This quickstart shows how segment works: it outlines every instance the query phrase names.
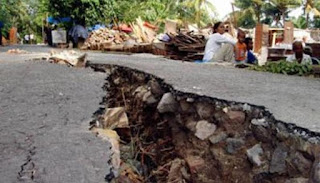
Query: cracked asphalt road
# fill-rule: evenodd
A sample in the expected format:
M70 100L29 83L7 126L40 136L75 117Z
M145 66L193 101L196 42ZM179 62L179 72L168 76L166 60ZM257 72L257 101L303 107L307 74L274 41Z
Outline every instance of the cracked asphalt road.
M102 88L106 75L101 73L94 72L89 69L72 69L64 66L45 63L27 62L21 61L29 56L12 55L8 56L0 56L0 144L0 182L7 183L19 182L72 183L104 182L104 178L109 169L108 162L110 155L109 148L109 144L94 136L88 129L92 114L97 110L104 94Z
M59 65L33 62L24 62L23 60L44 56L40 52L47 52L52 49L44 46L16 46L0 48L0 146L0 182L54 182L103 182L104 175L108 174L109 145L97 138L88 131L88 124L91 116L98 108L103 95L102 86L107 75L93 72L89 69L74 69ZM250 71L203 64L184 63L168 60L160 57L147 54L124 55L89 52L89 60L95 63L115 64L124 66L150 73L162 78L176 89L185 92L194 93L231 101L243 102L266 107L279 120L289 123L293 123L299 126L320 133L320 79L316 79ZM34 54L18 55L1 53L12 48L18 48L34 52Z

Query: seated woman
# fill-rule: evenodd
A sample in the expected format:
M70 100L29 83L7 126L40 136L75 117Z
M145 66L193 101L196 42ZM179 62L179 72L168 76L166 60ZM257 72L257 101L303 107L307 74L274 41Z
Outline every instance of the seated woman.
M225 28L223 23L221 22L217 22L219 23L214 24L213 30L213 34L209 36L209 38L206 44L205 51L203 59L203 61L216 61L220 62L223 61L232 62L235 60L234 55L234 45L236 44L236 40L234 40L223 35L225 32Z

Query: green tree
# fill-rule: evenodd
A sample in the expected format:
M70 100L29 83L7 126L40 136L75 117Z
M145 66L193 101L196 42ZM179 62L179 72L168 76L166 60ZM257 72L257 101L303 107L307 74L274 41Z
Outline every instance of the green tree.
M7 35L9 29L13 26L17 27L20 35L29 34L31 33L36 35L36 37L41 38L41 27L43 20L44 16L41 16L44 14L46 5L44 4L48 1L44 0L0 0L0 21L4 22L5 26L3 32Z
M295 28L304 29L306 29L308 26L306 17L300 16L297 18L293 18L292 21L294 25Z
M237 8L241 9L241 13L240 18L241 19L249 18L252 19L249 21L254 21L261 22L262 8L264 4L264 1L262 0L235 0L235 4L234 4ZM241 17L241 16L245 16L242 18Z
M279 10L283 24L284 26L284 23L286 20L287 15L291 10L296 8L302 5L302 0L269 0L269 3L273 6L278 10Z
M313 23L315 28L320 28L320 16L315 16L314 19ZM316 1L314 4L314 8L316 8L319 12L320 10L320 1Z
M205 16L213 12L215 12L215 8L213 4L210 1L206 0L190 0L186 1L187 8L188 7L189 7L189 11L193 11L195 16L193 17L200 28L201 25L201 22L204 14L204 16Z

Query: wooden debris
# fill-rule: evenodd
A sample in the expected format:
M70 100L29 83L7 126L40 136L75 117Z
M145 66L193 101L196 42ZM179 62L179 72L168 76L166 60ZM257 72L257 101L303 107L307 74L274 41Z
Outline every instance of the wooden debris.
M28 51L17 49L11 49L7 51L7 53L14 54L25 54L30 53Z
M203 35L196 35L191 32L184 33L180 32L178 35L169 34L170 40L171 38L170 42L166 43L167 55L170 59L180 60L189 61L200 60L202 59L205 46L206 43L205 38Z
M130 39L130 36L127 34L123 32L119 32L118 30L110 30L106 28L102 28L94 31L90 34L88 39L85 42L81 49L98 50L105 50L112 49L112 46L117 45L121 45L126 41Z
M51 62L61 64L65 64L69 66L76 67L85 67L87 60L87 55L86 53L84 54L78 52L72 51L62 51L64 52L56 53L51 53L51 56L47 59Z

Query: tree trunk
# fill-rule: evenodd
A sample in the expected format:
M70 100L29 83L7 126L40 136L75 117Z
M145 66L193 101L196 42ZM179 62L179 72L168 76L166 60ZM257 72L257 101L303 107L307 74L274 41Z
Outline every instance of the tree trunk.
M283 26L285 25L285 20L286 22L285 17L286 19L285 13L285 11L282 12Z
M308 28L309 24L309 20L310 16L309 18L309 13L306 13L306 28Z

